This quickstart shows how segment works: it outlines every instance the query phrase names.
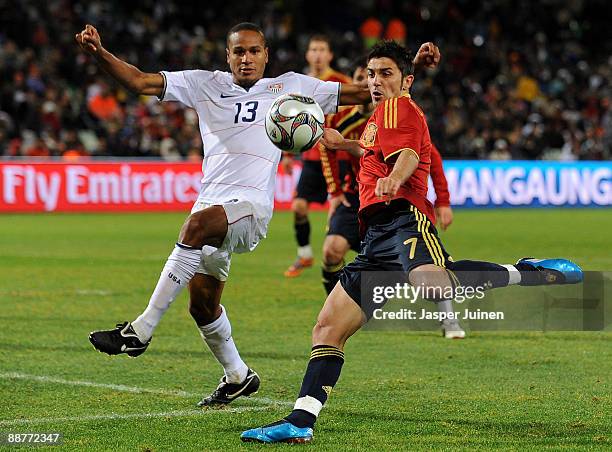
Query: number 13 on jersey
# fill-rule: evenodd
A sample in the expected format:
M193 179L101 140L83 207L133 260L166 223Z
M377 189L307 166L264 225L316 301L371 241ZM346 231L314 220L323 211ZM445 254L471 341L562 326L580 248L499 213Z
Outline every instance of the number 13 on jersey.
M235 112L234 123L238 123L239 121L246 122L253 122L255 119L258 106L258 101L250 101L245 103L235 103Z

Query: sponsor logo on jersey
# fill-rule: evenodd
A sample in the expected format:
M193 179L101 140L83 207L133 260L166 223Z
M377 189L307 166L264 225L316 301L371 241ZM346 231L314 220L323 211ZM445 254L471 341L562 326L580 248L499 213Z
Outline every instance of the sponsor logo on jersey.
M283 83L274 83L269 85L268 86L268 90L273 93L276 94L280 93L282 91L283 87Z
M220 96L222 98L226 98L237 97L234 95L230 95L222 93Z
M369 123L363 133L361 140L363 144L366 148L374 145L375 140L377 132L377 125L374 123Z

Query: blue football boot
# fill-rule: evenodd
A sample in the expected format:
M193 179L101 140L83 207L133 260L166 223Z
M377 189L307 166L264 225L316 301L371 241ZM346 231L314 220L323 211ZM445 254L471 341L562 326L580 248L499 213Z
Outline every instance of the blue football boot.
M583 281L583 270L576 264L569 260L560 258L548 259L522 258L516 264L517 269L529 271L538 271L541 275L541 284L575 284Z
M240 437L243 442L276 443L307 443L313 440L313 429L309 427L299 428L285 420L282 420L275 423L260 427L244 431Z

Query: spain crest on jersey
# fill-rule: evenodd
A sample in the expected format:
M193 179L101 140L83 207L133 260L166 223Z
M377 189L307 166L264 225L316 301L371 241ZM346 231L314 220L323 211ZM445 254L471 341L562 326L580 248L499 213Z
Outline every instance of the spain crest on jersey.
M368 148L374 145L375 140L378 128L376 124L371 121L367 126L363 133L361 140L362 144L367 148Z
M277 94L281 92L283 88L283 83L275 83L268 85L268 90L274 94Z

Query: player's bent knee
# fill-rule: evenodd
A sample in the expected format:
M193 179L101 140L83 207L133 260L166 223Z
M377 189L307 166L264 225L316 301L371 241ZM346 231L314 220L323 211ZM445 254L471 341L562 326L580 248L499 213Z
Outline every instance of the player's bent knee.
M336 265L340 263L344 257L343 251L332 246L324 246L323 251L323 260L326 265Z
M452 283L445 268L431 264L425 264L411 270L408 277L411 285L417 287L422 287L426 289L424 298L434 301L439 301L446 298L443 294L448 293L448 289L453 289Z
M303 219L307 217L308 211L308 204L306 200L301 198L297 198L292 201L292 210L295 214L296 220Z
M425 285L427 281L427 268L425 268L430 266L428 265L422 265L411 270L408 276L410 284L417 287L420 286Z
M326 265L336 265L340 263L350 248L348 241L344 237L337 235L330 235L326 237L323 247L323 260Z
M421 265L411 270L409 274L409 279L410 283L414 286L423 285L427 285L433 281L436 275L440 272L444 273L446 272L444 268L431 264L424 264L426 265Z
M345 342L347 337L347 331L343 331L340 325L329 322L324 318L320 317L314 327L312 333L312 340L313 344L321 344L333 346L340 348L343 348Z

